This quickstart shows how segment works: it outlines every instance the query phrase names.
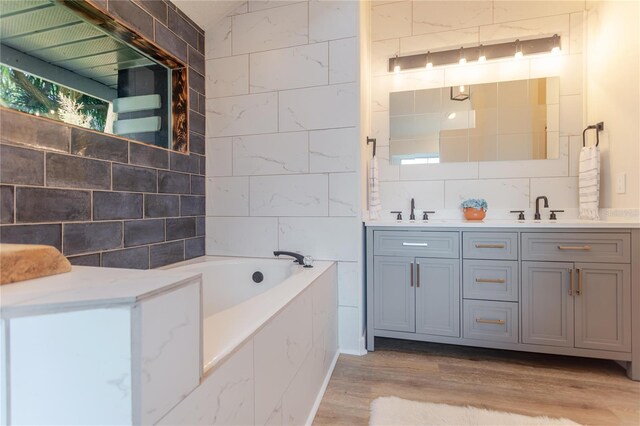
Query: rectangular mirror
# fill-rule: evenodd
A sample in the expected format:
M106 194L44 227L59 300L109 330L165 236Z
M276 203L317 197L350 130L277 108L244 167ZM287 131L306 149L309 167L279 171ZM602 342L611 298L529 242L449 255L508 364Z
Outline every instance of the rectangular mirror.
M8 1L2 0L0 11L0 37L1 41L0 72L0 106L161 147L186 151L186 113L181 118L174 114L176 102L183 102L186 111L186 97L175 91L175 68L185 68L170 58L166 61L156 59L153 45L145 53L142 38L122 27L109 18L101 21L100 11L83 2L59 2L48 0ZM177 122L184 127L175 133ZM135 39L140 46L127 43Z
M559 157L559 77L543 78L390 93L390 160L392 164L427 164L431 163L555 159Z

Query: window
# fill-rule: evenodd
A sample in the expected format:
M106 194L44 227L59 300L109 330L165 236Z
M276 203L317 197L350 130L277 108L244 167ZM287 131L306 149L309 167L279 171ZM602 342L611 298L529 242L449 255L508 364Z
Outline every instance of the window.
M3 0L0 12L0 97L0 106L131 139L158 146L186 152L187 148L187 93L185 65L85 2L71 2L61 3L47 0L10 1Z

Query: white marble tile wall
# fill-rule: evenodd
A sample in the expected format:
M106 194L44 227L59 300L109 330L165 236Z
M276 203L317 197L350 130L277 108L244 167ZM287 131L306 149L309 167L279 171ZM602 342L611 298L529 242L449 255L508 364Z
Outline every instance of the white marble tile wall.
M271 257L274 250L300 251L317 259L338 261L342 269L351 269L349 274L341 273L340 288L352 294L351 298L341 302L358 312L363 309L361 296L352 290L362 285L362 236L360 196L359 101L358 2L346 0L332 1L290 1L251 0L222 21L220 27L206 33L207 93L207 218L206 254ZM355 337L360 334L362 324L358 320L341 326ZM346 350L358 351L359 338L342 340Z
M381 198L383 210L409 210L409 200L413 196L420 208L455 210L465 197L486 198L490 207L487 215L504 214L510 209L529 208L536 195L548 195L552 207L569 210L569 214L576 214L577 202L576 186L577 162L582 130L585 126L583 99L583 47L584 1L401 1L397 2L373 2L372 7L372 100L371 107L372 115L371 132L378 141L378 153L380 162ZM392 165L388 164L389 114L389 93L454 85L546 77L560 76L560 104L558 109L559 121L551 124L559 129L559 158L555 160L449 163L433 165ZM561 55L536 56L518 61L506 60L441 67L432 70L406 71L396 74L388 72L388 59L396 54L420 53L530 37L551 35L557 33L562 37Z

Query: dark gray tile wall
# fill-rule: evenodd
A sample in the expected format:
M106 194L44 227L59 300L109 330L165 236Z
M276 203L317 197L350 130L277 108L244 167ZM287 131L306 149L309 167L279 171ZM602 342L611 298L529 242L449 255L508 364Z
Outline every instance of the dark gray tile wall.
M143 269L152 268L203 255L205 251L205 123L204 32L170 2L162 0L90 0L96 5L189 64L190 154L186 155L0 108L0 242L46 244L60 249L74 265L81 265Z

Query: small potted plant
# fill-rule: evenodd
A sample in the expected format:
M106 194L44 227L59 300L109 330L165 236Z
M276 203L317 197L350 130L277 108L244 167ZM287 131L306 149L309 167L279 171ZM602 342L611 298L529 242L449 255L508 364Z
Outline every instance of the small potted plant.
M467 220L483 220L486 215L486 211L488 207L486 200L482 199L468 199L461 203L461 208L463 209L464 215Z

